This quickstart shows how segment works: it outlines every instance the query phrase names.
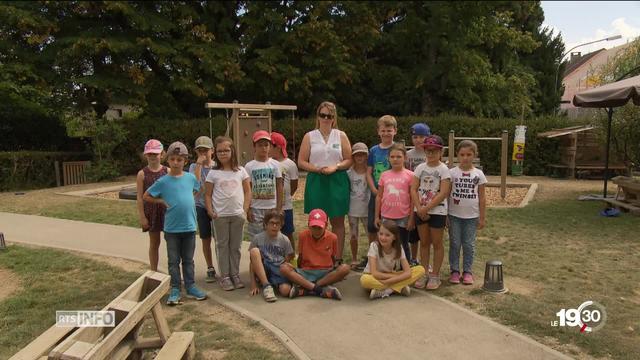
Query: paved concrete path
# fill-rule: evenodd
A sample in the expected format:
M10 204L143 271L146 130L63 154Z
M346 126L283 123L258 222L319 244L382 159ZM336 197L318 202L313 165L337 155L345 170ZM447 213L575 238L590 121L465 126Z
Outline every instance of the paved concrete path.
M272 304L265 303L260 296L250 297L247 289L225 292L216 285L204 283L205 267L199 243L196 249L196 280L204 290L262 318L281 330L311 359L461 359L465 358L484 359L567 359L568 357L508 328L441 298L416 290L410 298L394 297L383 300L371 301L359 285L358 273L351 273L346 280L338 285L344 296L343 301L306 297L293 300L282 299ZM25 243L94 253L147 262L148 237L138 229L133 228L0 212L0 229L8 242ZM243 280L248 283L248 256L245 242L241 267ZM166 269L166 249L163 241L160 251L161 268Z

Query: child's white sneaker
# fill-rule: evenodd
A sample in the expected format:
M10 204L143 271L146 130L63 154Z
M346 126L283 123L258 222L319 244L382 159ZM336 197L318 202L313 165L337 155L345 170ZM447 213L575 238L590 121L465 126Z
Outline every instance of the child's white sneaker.
M262 290L263 298L268 302L273 302L277 301L277 298L274 291L273 287L270 285L266 285Z

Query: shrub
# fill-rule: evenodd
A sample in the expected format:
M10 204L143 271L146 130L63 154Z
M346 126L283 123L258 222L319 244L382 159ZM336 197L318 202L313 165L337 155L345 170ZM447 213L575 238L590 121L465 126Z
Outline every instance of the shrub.
M500 137L503 130L507 130L509 134L508 155L510 167L513 144L513 137L515 126L521 124L521 120L505 118L498 119L478 118L448 114L442 114L435 117L420 117L414 116L397 118L398 122L398 133L395 138L396 141L403 141L408 145L412 145L410 131L411 125L417 122L426 122L434 134L441 135L446 144L450 129L455 131L455 137ZM552 129L566 127L587 122L589 120L582 119L573 121L563 117L549 116L524 120L524 124L528 127L526 135L525 157L523 170L526 175L545 175L545 164L559 161L558 146L558 140L537 138L538 133ZM339 128L347 133L352 144L356 142L363 142L370 147L380 142L377 133L377 118L370 117L358 119L339 119ZM497 175L500 171L500 141L477 141L479 148L481 162L486 173ZM295 146L297 151L305 133L313 129L315 125L315 119L296 120L295 129ZM289 153L293 153L293 141L292 123L290 119L274 121L273 128L277 131L282 132L289 141L288 147Z
M88 160L92 157L90 153L58 152L22 151L14 152L0 152L0 191L15 190L25 190L30 189L52 187L56 185L56 179L54 162L59 160L61 168L63 161L71 161Z
M120 171L125 174L133 174L145 165L142 153L144 143L151 138L159 139L167 147L172 141L181 141L193 152L193 143L197 137L209 133L209 118L168 120L156 119L144 115L137 118L124 119L122 123L128 135L128 140L115 149L114 158L117 159ZM435 117L398 117L398 134L395 141L404 141L408 145L412 145L409 131L412 124L418 122L426 122L435 134L441 135L446 142L450 130L454 130L457 136L480 137L500 137L503 129L509 131L508 157L510 166L515 126L522 122L517 119L502 118L498 119L478 118L448 114L442 114ZM537 134L547 130L585 123L587 120L569 120L565 117L550 116L528 119L524 123L527 127L525 157L523 170L526 175L544 175L546 164L559 161L558 141L553 139L538 139ZM339 127L347 133L352 144L356 142L363 142L369 146L379 143L376 126L377 118L369 118L339 119ZM294 155L294 145L296 156L305 133L313 129L315 125L315 119L296 119L294 132L291 118L287 117L282 119L274 119L272 126L273 130L280 132L287 138L289 154ZM477 141L482 164L487 174L500 174L500 141ZM213 136L224 134L226 127L226 120L221 116L212 119Z

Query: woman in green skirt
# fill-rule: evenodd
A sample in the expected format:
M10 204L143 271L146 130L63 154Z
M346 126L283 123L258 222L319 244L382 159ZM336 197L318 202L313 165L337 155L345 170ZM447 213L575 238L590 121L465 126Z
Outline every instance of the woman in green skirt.
M342 258L345 234L344 217L349 212L350 184L347 172L352 163L350 142L346 134L337 128L337 115L335 103L327 102L322 102L317 109L316 129L306 133L302 141L298 159L298 167L308 172L306 180L304 202L305 214L316 208L324 210L330 218L332 232L336 233L338 240L338 259Z

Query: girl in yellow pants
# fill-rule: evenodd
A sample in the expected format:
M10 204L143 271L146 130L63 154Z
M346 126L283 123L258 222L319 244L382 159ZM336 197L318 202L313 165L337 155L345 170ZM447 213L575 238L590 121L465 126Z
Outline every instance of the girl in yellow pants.
M370 299L383 298L387 297L394 293L399 293L406 296L410 294L410 285L426 273L422 266L418 266L411 268L402 249L398 226L393 221L383 221L379 229L377 240L371 243L368 253L368 263L360 280L362 287L370 291Z

